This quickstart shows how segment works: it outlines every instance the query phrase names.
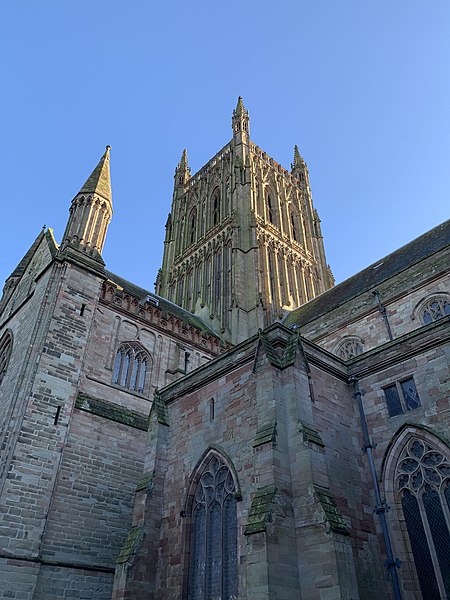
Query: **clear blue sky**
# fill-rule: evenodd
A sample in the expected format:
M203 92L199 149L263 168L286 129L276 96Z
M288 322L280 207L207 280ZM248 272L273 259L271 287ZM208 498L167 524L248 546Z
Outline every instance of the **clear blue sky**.
M61 240L71 201L110 143L114 213L103 255L110 270L150 290L161 262L165 218L170 209L174 169L185 146L193 174L231 138L231 115L239 94L250 112L252 140L288 169L296 143L309 166L314 201L321 217L327 257L339 282L448 218L450 199L450 1L403 0L296 0L273 2L262 0L215 2L198 1L100 0L24 0L0 3L1 118L0 157L2 223L0 277L3 283L44 224L54 228L56 239Z

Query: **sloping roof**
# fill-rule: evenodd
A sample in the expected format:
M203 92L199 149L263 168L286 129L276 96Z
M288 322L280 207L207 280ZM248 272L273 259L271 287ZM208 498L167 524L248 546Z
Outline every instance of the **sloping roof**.
M144 300L149 296L157 301L157 305L161 310L170 314L184 322L202 331L219 339L221 339L217 333L201 319L192 313L171 302L164 298L135 285L111 272L106 270L107 277L126 292L140 300Z
M288 327L293 325L302 326L359 295L379 285L384 281L450 245L450 219L380 260L302 306L288 314L284 320L284 325Z
M22 259L13 271L9 277L20 277L22 276L33 257L42 240L45 238L48 244L52 257L56 253L57 247L56 243L54 239L53 234L51 229L46 230L43 228L38 235Z

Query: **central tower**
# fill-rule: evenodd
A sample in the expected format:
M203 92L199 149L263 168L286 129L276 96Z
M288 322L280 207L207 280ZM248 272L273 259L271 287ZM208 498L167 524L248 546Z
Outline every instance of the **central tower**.
M329 288L333 285L333 278L326 261L318 214L313 206L307 167L296 146L291 173L284 169L250 140L248 113L240 96L232 117L233 139L192 177L185 149L176 170L172 206L166 225L163 262L156 284L157 293L199 316L228 341L238 343Z

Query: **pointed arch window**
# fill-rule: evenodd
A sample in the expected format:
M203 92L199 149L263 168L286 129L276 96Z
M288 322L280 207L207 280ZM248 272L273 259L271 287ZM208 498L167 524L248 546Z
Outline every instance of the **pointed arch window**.
M8 331L4 333L4 334L0 340L0 385L1 385L6 373L10 359L12 348L12 334Z
M190 512L191 520L190 553L188 591L187 600L232 600L238 598L237 553L237 521L236 488L233 476L229 468L217 454L211 454L207 459L194 490Z
M144 394L146 378L149 366L149 356L138 344L130 343L123 343L117 351L113 369L112 383L139 393Z
M450 597L450 533L449 529L450 517L450 457L429 442L413 435L405 446L399 457L395 474L395 487L402 507L406 528L419 582L424 600L437 600Z
M218 189L216 189L213 194L212 199L212 226L214 226L218 224L220 220L220 193Z
M189 235L189 244L191 245L195 242L196 232L197 213L196 209L193 209L190 216L190 221L189 226L190 224Z
M420 317L424 325L426 325L438 320L446 316L450 315L450 298L443 296L439 296L430 299L426 304L422 306L420 313Z
M270 223L274 224L274 216L273 205L272 200L270 195L268 194L266 198L267 217Z
M298 235L295 220L294 214L291 211L290 217L291 223L291 227L292 237L294 241L298 241Z

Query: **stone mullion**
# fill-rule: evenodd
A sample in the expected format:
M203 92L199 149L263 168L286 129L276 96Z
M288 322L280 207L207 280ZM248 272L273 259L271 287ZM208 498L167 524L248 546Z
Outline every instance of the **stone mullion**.
M300 290L298 278L298 263L297 261L293 256L292 261L292 266L291 264L292 272L292 278L293 278L295 298L294 299L296 304L299 306L302 304L302 300Z
M262 292L265 296L264 300L265 306L267 309L271 301L270 290L269 271L268 250L268 246L267 242L263 239L261 243L261 251L263 266L261 278L261 282L263 286Z
M277 310L278 310L281 305L280 281L279 277L278 260L278 249L274 247L273 250L273 265L275 273L274 276L274 286L275 300L274 304Z

